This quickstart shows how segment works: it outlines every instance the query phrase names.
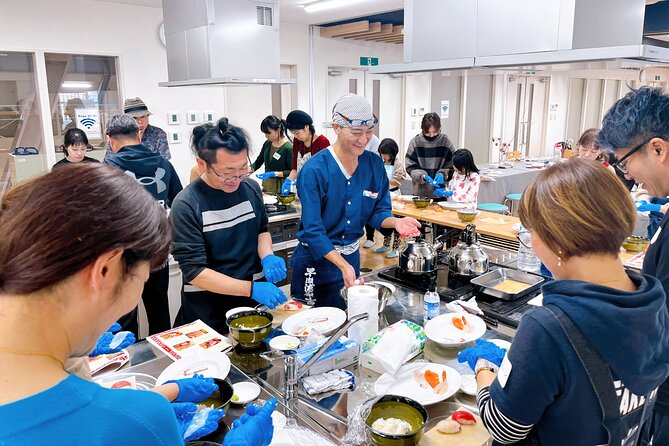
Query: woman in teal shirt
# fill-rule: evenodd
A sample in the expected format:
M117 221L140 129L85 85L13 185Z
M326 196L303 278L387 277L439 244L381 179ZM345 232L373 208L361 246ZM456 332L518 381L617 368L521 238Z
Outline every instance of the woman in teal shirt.
M120 170L98 163L78 163L60 168L12 190L3 199L0 214L0 227L4 228L0 242L0 382L0 445L48 445L181 445L186 414L177 412L163 395L150 391L107 389L66 372L63 364L68 357L88 355L102 333L120 317L136 307L150 270L162 266L169 253L171 229L163 208L133 179ZM226 436L225 445L249 444L256 445L268 444L267 438L252 437L256 434L271 438L272 430L269 408L251 409Z
M263 145L260 153L251 167L254 172L265 164L265 172L255 175L262 180L263 192L274 195L280 192L282 180L290 174L292 158L292 144L286 137L286 122L274 115L270 115L263 119L260 126L261 130L266 136L267 140Z

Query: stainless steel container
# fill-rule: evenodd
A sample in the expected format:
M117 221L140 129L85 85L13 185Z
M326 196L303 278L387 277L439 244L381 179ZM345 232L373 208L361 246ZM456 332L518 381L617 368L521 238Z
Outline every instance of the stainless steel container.
M488 256L478 243L478 234L475 233L475 225L469 224L464 228L457 245L450 250L448 254L447 261L449 269L452 273L464 276L477 276L488 272L489 266L489 261Z
M442 246L442 242L437 237L437 243L432 245L419 237L413 240L408 240L405 249L400 253L399 262L399 267L403 272L415 274L419 274L432 273L436 271L438 266L438 253Z
M499 268L482 275L471 280L471 283L477 291L481 292L490 296L509 301L515 300L536 290L543 284L545 278L537 275L507 268ZM494 288L494 287L509 279L529 285L528 287L516 293L510 293Z

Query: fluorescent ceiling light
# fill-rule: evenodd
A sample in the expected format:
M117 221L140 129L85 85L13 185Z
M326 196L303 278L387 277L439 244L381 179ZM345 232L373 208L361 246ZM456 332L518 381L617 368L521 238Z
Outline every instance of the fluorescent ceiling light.
M359 4L362 0L321 0L305 5L304 6L304 12L311 13L338 8L346 7Z
M62 83L62 88L69 89L87 89L92 88L92 84L89 82L81 82L67 81Z

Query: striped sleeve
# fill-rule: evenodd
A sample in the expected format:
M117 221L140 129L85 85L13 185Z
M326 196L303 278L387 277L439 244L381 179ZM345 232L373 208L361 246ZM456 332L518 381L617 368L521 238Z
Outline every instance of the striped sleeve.
M477 394L477 403L480 411L481 419L495 441L504 444L512 444L520 441L526 438L533 426L532 424L527 425L518 423L514 421L505 415L499 410L490 396L489 386L485 386L480 389Z

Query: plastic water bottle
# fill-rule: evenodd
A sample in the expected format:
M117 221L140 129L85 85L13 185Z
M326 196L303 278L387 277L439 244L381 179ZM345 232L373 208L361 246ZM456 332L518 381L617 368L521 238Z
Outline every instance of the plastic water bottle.
M530 272L538 272L541 267L541 261L536 255L531 247L531 232L525 231L520 233L521 243L520 241L517 257L517 264L519 269Z
M428 292L424 296L424 318L425 322L426 322L440 315L440 298L436 290L436 286L434 282L430 286Z

